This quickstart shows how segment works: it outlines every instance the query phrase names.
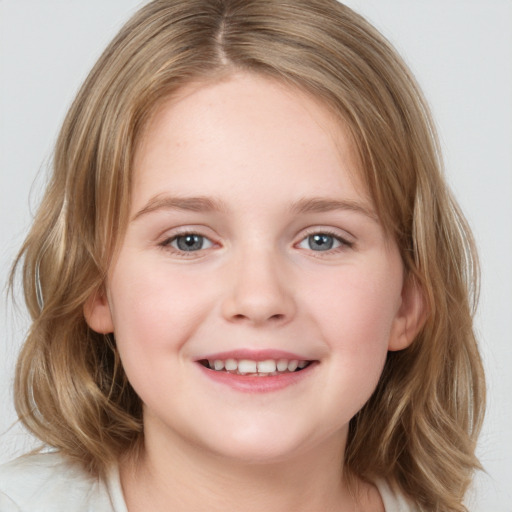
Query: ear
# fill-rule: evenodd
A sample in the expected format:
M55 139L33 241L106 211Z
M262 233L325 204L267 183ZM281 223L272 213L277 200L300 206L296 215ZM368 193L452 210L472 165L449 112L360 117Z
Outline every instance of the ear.
M103 288L98 290L91 295L84 305L83 310L86 321L90 328L98 333L105 334L114 332L114 328L111 311L107 295Z
M417 280L413 276L409 276L405 280L402 291L400 307L394 320L388 347L389 351L397 351L402 350L410 346L425 323L428 313L423 293L421 288Z

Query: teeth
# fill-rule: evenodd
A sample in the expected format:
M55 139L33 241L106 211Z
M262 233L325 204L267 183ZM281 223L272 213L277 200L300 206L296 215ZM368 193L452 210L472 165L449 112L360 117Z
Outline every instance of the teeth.
M277 361L277 370L281 372L286 371L288 368L288 361L283 359Z
M226 371L232 373L236 373L240 375L253 374L259 376L274 376L284 372L294 372L298 369L303 369L308 365L309 361L303 360L290 360L282 359L276 360L270 359L259 361L244 359L238 361L234 359L230 359L224 360L217 359L208 361L208 367L213 370L218 371Z
M259 373L271 373L276 371L276 362L273 360L264 360L266 361L261 361L257 363L258 374Z
M246 360L240 360L238 363L238 371L240 374L255 373L256 373L257 369L257 365L256 361Z
M238 364L236 360L232 359L227 359L225 363L225 369L228 371L236 371L238 367Z
M288 363L288 371L292 372L296 370L298 366L298 362L297 360L293 360Z

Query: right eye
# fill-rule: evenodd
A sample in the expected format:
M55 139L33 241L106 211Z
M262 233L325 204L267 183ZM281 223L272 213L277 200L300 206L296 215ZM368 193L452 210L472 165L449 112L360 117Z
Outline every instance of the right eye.
M334 248L335 249L341 246L342 244L339 238L327 233L317 233L307 236L299 245L299 247L321 252L328 251Z
M213 243L207 238L203 236L196 233L184 233L167 240L165 243L166 246L170 246L174 249L181 252L193 252L198 251L212 247Z

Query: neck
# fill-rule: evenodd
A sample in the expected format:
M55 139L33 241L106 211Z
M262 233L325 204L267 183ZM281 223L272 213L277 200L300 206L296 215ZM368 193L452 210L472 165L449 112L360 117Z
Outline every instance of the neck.
M343 477L343 456L346 434L339 434L310 452L305 452L277 461L257 462L234 460L198 448L191 443L181 442L164 443L147 433L143 450L137 459L130 457L121 463L121 479L129 512L151 510L155 512L174 511L207 510L213 512L229 510L236 510L241 512L280 511L304 512L313 510L332 511L379 510L382 504L374 487L363 483L355 489L349 489ZM368 502L374 504L374 508L367 507Z

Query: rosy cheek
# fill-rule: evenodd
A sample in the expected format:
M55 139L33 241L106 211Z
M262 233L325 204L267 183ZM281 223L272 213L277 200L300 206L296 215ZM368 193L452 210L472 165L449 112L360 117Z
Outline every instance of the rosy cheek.
M144 272L133 272L138 267L127 265L118 265L112 280L112 288L115 292L112 301L118 343L122 344L131 351L136 351L139 356L147 356L150 351L166 351L182 344L197 326L197 321L201 316L201 311L208 310L205 306L205 287L178 272L171 272L166 265L159 267L149 265L143 266ZM120 278L128 275L127 279Z
M358 353L370 351L387 344L396 308L395 303L399 294L398 292L390 294L385 280L380 280L381 286L375 287L376 280L351 276L346 276L329 283L322 293L317 292L310 297L310 307L314 307L315 317L324 319L320 324L324 330L325 339L332 340L344 351Z

